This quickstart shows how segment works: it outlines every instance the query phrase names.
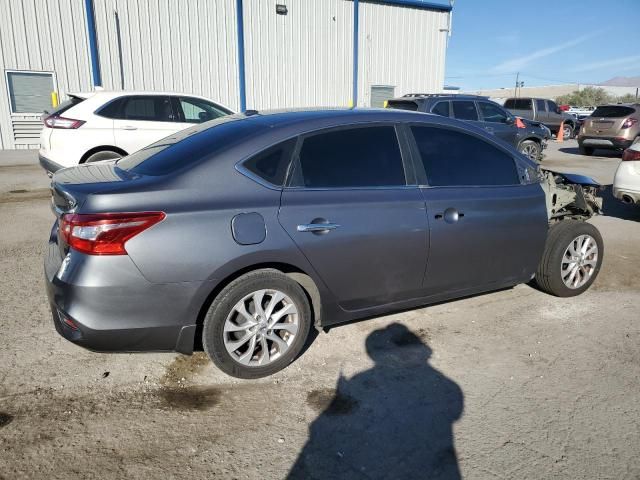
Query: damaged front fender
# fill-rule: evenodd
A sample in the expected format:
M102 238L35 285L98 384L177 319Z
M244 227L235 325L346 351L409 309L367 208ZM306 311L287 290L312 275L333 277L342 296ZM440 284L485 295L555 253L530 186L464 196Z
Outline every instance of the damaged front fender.
M591 178L582 175L561 173L540 169L541 185L545 192L548 220L552 223L567 218L585 220L602 212L602 198L597 195L602 186Z

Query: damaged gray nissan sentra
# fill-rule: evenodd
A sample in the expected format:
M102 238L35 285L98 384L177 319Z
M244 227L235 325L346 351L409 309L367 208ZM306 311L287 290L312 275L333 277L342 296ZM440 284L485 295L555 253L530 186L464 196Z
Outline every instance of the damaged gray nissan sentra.
M96 351L175 351L190 354L200 343L218 368L235 377L256 378L275 373L290 364L301 351L313 325L319 329L342 322L499 289L534 280L540 289L563 298L583 293L595 280L603 259L603 241L596 227L584 221L600 211L599 185L589 178L540 170L536 164L499 139L465 123L433 115L403 111L354 109L258 113L254 111L219 119L179 132L117 162L95 163L58 171L52 178L52 205L57 218L51 231L45 263L46 283L56 330L72 342Z

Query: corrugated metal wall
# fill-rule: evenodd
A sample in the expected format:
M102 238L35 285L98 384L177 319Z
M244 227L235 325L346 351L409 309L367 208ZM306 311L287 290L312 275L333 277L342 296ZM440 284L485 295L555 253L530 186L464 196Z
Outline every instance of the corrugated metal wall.
M102 83L105 89L184 91L209 97L239 110L236 11L236 0L94 0L95 17ZM320 106L348 106L352 100L353 38L353 0L244 0L245 56L247 107L257 109ZM438 92L443 87L446 33L439 30L447 27L448 13L360 0L358 105L370 106L371 85L394 86L396 95L412 92ZM0 0L0 70L12 69L54 72L58 92L87 91L92 88L86 17L83 0ZM35 115L10 115L6 77L0 83L0 148L25 148L38 146L35 140L14 141L14 128L34 130L23 122L38 119ZM276 14L276 3L286 4L287 15Z
M239 109L238 87L236 12L234 0L100 0L94 2L94 6L103 85L106 90L149 90L186 92L206 96L235 109Z
M13 128L21 128L25 121L33 123L40 115L11 115L10 110L5 70L29 70L54 72L54 79L60 92L69 91L87 90L91 88L90 65L87 43L86 17L83 0L0 0L0 71L3 77L0 82L0 148L35 148L39 145L37 139L21 138L14 142Z
M247 86L247 107L258 109L292 107L349 105L352 87L352 64L353 2L342 0L290 0L277 2L287 5L288 12L285 16L276 14L276 2L263 0L244 0L245 55Z
M394 86L396 97L408 93L439 93L443 88L447 36L447 32L439 30L448 28L448 13L444 12L407 7L400 7L361 1L359 23L359 59L358 106L371 106L371 85L379 85Z

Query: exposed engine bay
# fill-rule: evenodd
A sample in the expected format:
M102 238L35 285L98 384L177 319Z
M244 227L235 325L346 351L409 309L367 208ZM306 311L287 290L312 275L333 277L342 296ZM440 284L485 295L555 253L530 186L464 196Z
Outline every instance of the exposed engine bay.
M592 179L583 175L561 173L540 169L541 185L546 195L546 202L549 224L568 218L584 220L602 212L602 198L597 195L602 187Z

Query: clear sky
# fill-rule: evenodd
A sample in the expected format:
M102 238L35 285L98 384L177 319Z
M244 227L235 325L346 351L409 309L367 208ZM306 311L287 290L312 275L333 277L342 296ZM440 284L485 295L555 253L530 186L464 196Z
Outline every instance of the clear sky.
M453 26L447 54L445 85L461 86L462 90L514 86L517 71L527 86L569 83L598 83L616 76L640 76L640 0L455 0L453 12Z

